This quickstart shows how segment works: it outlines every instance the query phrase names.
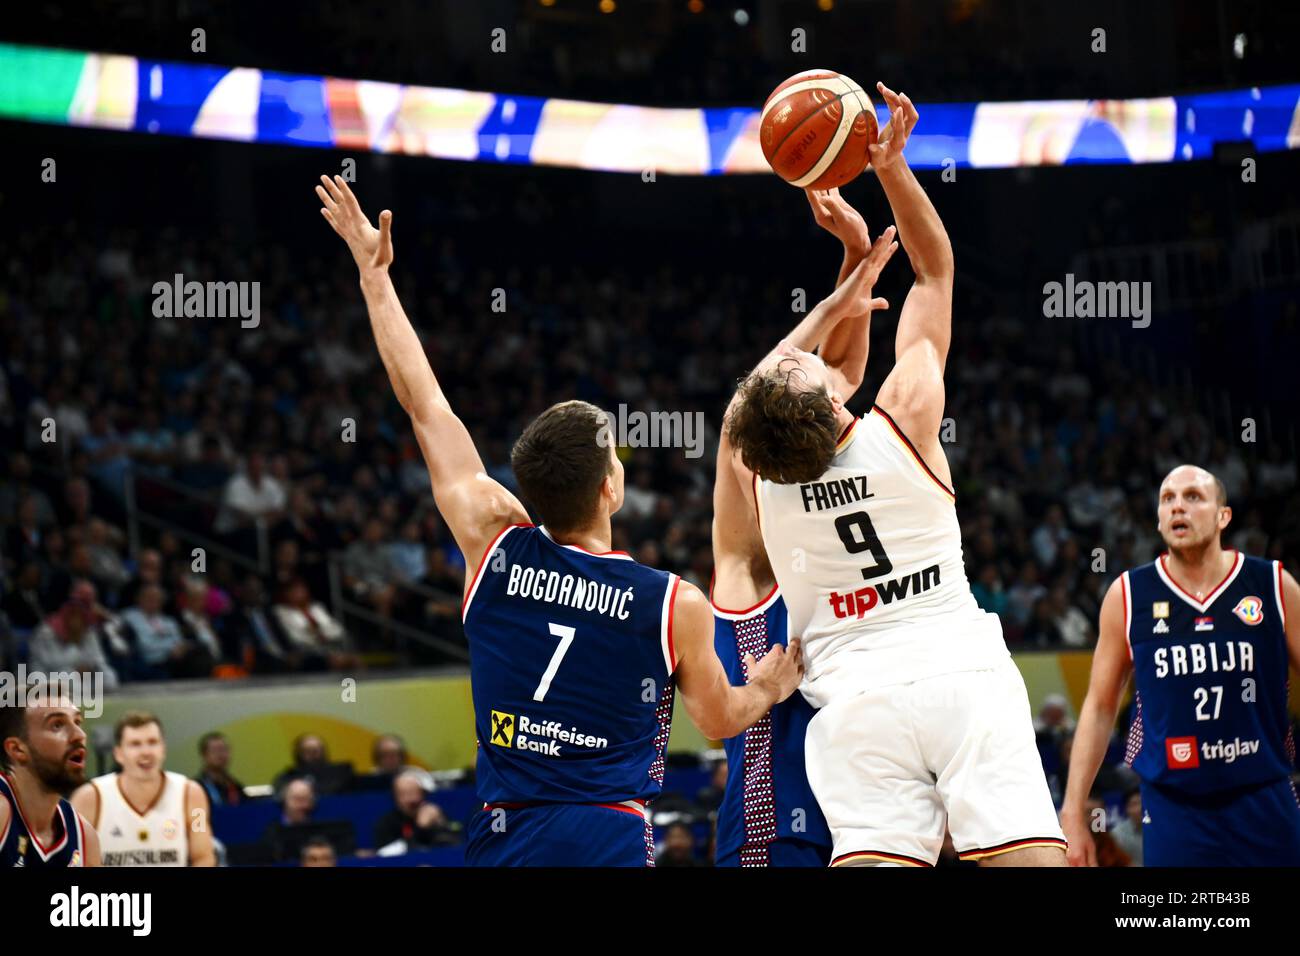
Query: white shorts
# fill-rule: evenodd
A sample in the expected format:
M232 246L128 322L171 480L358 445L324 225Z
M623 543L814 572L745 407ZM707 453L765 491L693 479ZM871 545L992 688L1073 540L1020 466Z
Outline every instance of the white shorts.
M805 738L808 779L833 835L832 865L872 861L931 866L939 857L947 827L961 859L977 860L1030 846L1066 846L1036 746L1028 697L1021 674L1010 659L994 668L953 673L873 689L829 703L812 718Z

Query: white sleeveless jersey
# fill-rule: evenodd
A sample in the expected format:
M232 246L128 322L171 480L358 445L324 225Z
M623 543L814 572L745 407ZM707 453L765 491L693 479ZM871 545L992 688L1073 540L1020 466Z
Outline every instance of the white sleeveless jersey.
M889 416L878 406L848 427L825 474L815 482L782 485L759 479L755 484L760 530L777 582L788 606L790 633L804 639L806 674L802 691L814 706L823 706L838 695L962 670L992 667L1009 656L997 617L978 608L965 573L954 494L933 475Z
M188 832L186 825L185 795L187 779L183 774L164 771L165 783L157 799L141 814L128 804L120 789L117 772L92 779L99 798L99 813L96 828L100 840L103 866L187 866L189 861Z

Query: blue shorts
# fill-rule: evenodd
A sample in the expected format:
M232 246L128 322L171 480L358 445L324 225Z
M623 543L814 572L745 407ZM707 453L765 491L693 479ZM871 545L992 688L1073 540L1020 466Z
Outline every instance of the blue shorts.
M1190 795L1144 782L1141 788L1144 815L1143 838L1143 860L1145 866L1227 867L1232 866L1300 866L1300 803L1291 782L1285 780L1208 795Z
M816 844L792 838L779 838L767 845L767 861L764 865L771 867L828 867L831 856L831 847ZM741 853L739 848L718 858L714 864L718 867L739 867L741 863Z
M653 864L652 845L648 840L648 824L644 815L631 809L593 804L541 804L508 809L500 808L485 809L475 814L469 825L465 859L467 865L483 867L645 867Z

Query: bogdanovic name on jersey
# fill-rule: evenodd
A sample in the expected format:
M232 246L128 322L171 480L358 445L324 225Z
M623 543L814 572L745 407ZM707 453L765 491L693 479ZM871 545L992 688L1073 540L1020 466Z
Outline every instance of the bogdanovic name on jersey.
M507 595L524 597L547 603L557 604L609 616L621 620L626 620L630 617L629 603L634 600L633 588L618 588L571 574L564 574L544 568L525 567L512 562L506 590Z
M893 602L931 589L940 583L940 567L936 564L908 575L865 587L846 593L832 592L828 600L837 619L856 616L859 620L878 604L888 605Z
M607 738L584 733L574 726L566 728L558 721L535 721L522 714L516 716L494 710L491 717L492 723L491 743L510 749L524 750L547 756L560 756L562 752L561 744L597 750L608 748L609 742Z

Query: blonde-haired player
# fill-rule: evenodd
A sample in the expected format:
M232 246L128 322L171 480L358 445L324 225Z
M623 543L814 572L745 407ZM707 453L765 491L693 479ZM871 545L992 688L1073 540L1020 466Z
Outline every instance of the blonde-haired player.
M123 716L116 724L114 758L123 770L99 776L75 791L72 804L99 831L103 866L215 866L215 857L208 798L200 785L181 774L165 770L166 746L161 722L152 713L132 712Z

